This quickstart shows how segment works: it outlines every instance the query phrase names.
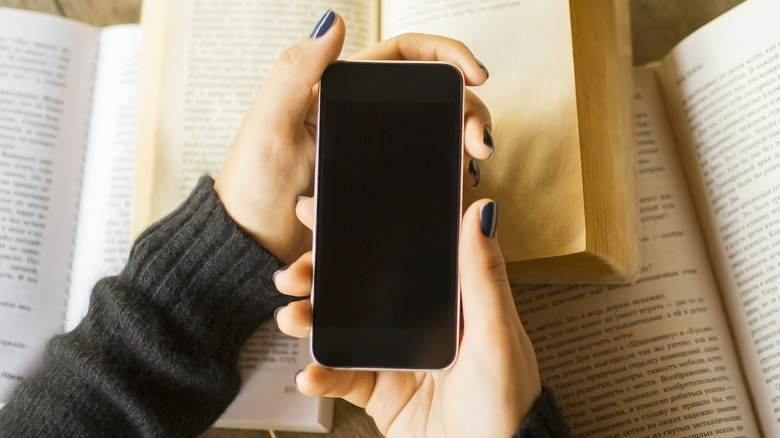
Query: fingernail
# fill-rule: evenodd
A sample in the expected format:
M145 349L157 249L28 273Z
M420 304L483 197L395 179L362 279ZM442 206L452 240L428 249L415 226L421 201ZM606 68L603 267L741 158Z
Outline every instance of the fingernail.
M335 21L336 16L334 11L330 9L323 15L315 27L310 35L310 39L317 39L325 35L331 27Z
M488 70L484 64L476 58L474 58L474 59L477 64L486 74L486 75L488 79L490 75Z
M480 213L480 224L482 233L485 237L494 238L496 234L497 227L498 207L496 202L490 201L483 206Z
M473 159L472 158L469 162L468 169L469 173L475 178L475 182L473 186L474 187L475 187L479 184L480 180L480 170L477 162Z
M483 143L491 150L490 159L495 153L495 149L493 137L491 128L487 125L484 125L483 130Z
M278 307L274 312L273 318L275 322L277 319L278 314L282 308L283 307Z
M297 371L294 376L294 382L297 386L297 377L305 370L301 369Z
M275 285L276 282L276 279L278 274L284 271L288 268L288 266L284 266L276 271L272 274L272 281Z

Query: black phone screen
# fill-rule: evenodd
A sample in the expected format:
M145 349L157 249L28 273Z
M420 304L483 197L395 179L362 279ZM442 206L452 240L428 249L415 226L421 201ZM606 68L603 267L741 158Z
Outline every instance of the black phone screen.
M444 64L398 63L336 63L327 70L321 81L316 183L316 207L314 257L312 353L319 362L328 366L367 368L440 369L451 363L457 350L458 300L457 253L461 203L463 95L462 77L454 67Z

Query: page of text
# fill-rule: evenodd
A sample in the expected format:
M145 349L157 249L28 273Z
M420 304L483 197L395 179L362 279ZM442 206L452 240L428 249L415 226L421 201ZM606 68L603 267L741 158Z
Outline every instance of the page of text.
M37 366L45 343L53 335L63 330L72 248L78 212L77 207L89 120L98 35L97 29L42 14L0 9L0 403L7 398L9 392Z
M770 0L754 0L741 5L693 35L676 48L662 63L659 76L663 82L669 114L675 125L681 152L704 226L712 258L730 315L741 354L766 436L780 436L780 291L780 113L780 30L775 19L780 15L780 3Z
M229 407L215 426L230 428L256 428L255 419L258 411L263 411L264 428L283 430L306 430L312 432L325 432L331 427L333 405L331 401L310 397L303 397L298 391L294 382L295 371L305 368L311 361L307 342L287 336L280 332L275 321L269 321L253 334L242 348L239 358L239 366L244 384L236 399ZM305 427L301 425L301 418L319 418L320 423L312 422Z
M651 70L637 69L635 77L635 104L642 261L641 275L631 284L624 286L533 286L515 289L518 310L535 348L543 382L554 390L570 426L577 437L674 436L684 437L705 434L729 437L757 437L757 428L726 318L671 133Z
M99 57L95 85L95 92L85 164L78 225L66 318L66 331L74 328L86 313L91 290L96 281L105 276L118 274L126 262L130 245L130 211L132 195L133 162L135 141L135 114L137 101L138 69L141 29L137 24L104 28L101 33Z

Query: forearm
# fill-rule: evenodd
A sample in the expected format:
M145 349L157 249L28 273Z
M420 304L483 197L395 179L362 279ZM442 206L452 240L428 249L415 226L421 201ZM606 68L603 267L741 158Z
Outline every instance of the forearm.
M47 347L42 367L23 383L0 414L0 436L191 436L208 427L237 395L241 380L235 365L240 346L258 325L272 316L275 309L290 300L276 292L271 276L282 264L240 230L228 216L212 188L213 181L205 178L179 209L147 230L135 243L126 266L119 276L102 279L94 288L87 316L73 332L54 338Z

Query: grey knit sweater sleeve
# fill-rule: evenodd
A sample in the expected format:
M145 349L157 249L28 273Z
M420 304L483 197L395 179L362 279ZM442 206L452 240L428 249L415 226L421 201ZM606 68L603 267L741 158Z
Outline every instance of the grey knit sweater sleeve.
M289 302L289 298L277 293L271 275L283 265L237 227L227 214L212 188L214 180L203 178L188 199L174 212L145 231L134 244L127 265L118 276L104 278L94 286L87 316L72 332L53 338L47 346L41 368L22 383L0 413L0 437L188 437L198 435L215 421L237 394L240 384L236 363L240 347L259 324L271 318L275 309ZM550 431L565 430L553 398L544 394L515 437L549 436Z
M87 316L72 332L52 339L46 349L42 366L35 374L23 382L0 413L0 437L174 437L193 436L213 423L239 391L240 379L236 364L239 348L259 323L271 318L276 308L289 301L275 290L271 278L281 263L238 228L228 216L212 188L213 180L204 178L185 202L173 213L148 229L135 242L125 269L117 276L103 279L94 286Z
M552 392L549 388L544 387L541 396L536 400L535 404L521 426L512 438L540 438L544 437L557 438L567 438L571 436L570 432Z

